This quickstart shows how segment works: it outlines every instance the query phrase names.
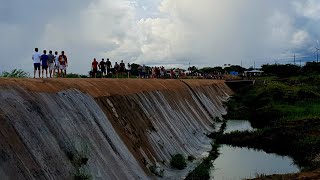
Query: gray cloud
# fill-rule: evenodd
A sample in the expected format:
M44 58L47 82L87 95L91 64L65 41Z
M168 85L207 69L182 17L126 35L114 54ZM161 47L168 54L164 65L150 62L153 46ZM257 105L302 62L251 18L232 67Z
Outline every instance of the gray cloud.
M0 9L0 37L2 41L0 45L0 64L1 70L9 70L15 68L20 68L32 72L32 61L30 57L35 46L41 49L65 50L70 59L69 71L79 73L86 73L90 68L91 60L95 57L99 59L109 57L113 62L123 59L130 62L186 67L190 61L195 66L211 66L222 65L226 63L239 64L241 60L246 67L251 66L255 60L259 64L268 62L272 63L277 59L283 59L287 61L293 53L305 56L312 56L316 40L319 39L319 9L320 2L314 0L300 1L283 1L271 0L267 1L245 0L238 1L230 0L204 0L197 2L189 0L157 0L152 2L145 0L130 1L126 0L113 1L107 0L75 1L77 0L37 1L14 0L2 2Z

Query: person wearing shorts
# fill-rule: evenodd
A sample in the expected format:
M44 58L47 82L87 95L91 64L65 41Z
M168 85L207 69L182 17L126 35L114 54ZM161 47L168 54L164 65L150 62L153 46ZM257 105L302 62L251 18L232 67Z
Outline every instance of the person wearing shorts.
M55 63L55 59L54 55L53 55L51 50L50 49L48 56L49 71L49 76L51 79L54 75L53 71L54 72Z
M54 71L53 74L56 74L57 71L57 77L60 77L60 68L59 64L60 66L58 53L59 52L55 51L55 57L54 55L55 61Z
M46 54L46 50L43 50L43 55L41 55L42 70L42 78L44 78L44 69L46 72L46 79L48 76L48 64L49 66L48 61L48 55Z
M68 64L67 57L64 53L64 51L62 51L60 56L59 57L59 64L60 70L62 77L65 77L66 75L66 68Z
M38 48L35 48L35 52L33 53L32 58L34 66L34 79L35 77L37 69L38 71L38 76L40 79L40 69L41 55L38 51Z

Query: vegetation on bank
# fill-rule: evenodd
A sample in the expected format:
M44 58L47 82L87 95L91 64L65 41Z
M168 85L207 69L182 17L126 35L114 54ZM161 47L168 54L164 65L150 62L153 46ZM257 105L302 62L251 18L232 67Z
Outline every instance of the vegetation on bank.
M66 155L71 162L74 167L75 167L75 171L73 174L73 179L76 180L89 180L93 179L92 175L88 167L89 155L89 149L87 145L86 144L82 144L80 150L72 149L71 147L69 148L64 149Z
M216 137L221 137L226 127L226 121L224 121L220 127L219 131L216 132L211 134L212 135L207 135L212 138L213 138L212 146L212 150L209 153L208 157L204 158L202 162L192 171L189 173L185 179L186 180L193 180L197 179L206 180L210 179L210 169L211 169L213 165L212 162L216 159L217 159L220 154L219 150L220 146L219 142L216 141Z
M182 154L174 154L176 155L172 156L172 158L170 162L170 165L174 168L181 170L185 168L187 165L187 164L186 160Z
M217 142L237 146L254 148L283 155L289 155L294 159L295 163L305 170L320 168L320 91L320 76L310 69L306 72L300 71L301 75L292 77L283 77L285 73L283 71L281 76L268 77L257 79L260 83L245 87L239 90L226 104L228 108L228 114L223 117L226 119L248 119L254 127L259 129L253 132L234 132L222 135L217 137Z
M22 71L24 70L19 69L15 69L13 70L9 72L10 71L5 71L1 72L0 77L11 78L26 78L30 77L29 73Z

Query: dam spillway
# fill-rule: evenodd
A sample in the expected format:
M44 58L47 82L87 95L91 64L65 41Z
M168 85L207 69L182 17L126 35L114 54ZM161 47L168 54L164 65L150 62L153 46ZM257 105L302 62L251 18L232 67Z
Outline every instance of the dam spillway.
M0 175L1 179L73 179L79 168L72 159L76 157L86 157L82 171L89 172L93 179L157 179L155 175L150 172L149 167L154 166L163 171L165 178L176 179L176 171L169 167L171 156L178 153L187 156L199 157L211 148L210 139L205 136L214 130L213 126L214 118L226 113L223 103L233 93L223 80L170 80L148 79L0 79Z

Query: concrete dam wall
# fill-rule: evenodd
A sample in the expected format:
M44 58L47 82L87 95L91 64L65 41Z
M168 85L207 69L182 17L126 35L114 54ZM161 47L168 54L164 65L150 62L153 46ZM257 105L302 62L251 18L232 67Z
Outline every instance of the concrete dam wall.
M150 167L154 167L155 171L161 173L167 179L182 179L194 165L190 164L185 170L179 171L170 167L171 156L178 153L186 157L190 155L200 159L206 151L211 150L210 139L205 135L213 130L214 118L226 113L222 103L233 93L223 81L213 80L160 80L122 79L0 79L0 179L74 179L75 176L88 175L93 179L155 179L160 178L150 172Z

